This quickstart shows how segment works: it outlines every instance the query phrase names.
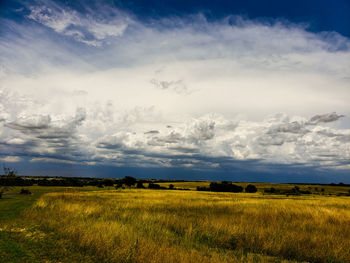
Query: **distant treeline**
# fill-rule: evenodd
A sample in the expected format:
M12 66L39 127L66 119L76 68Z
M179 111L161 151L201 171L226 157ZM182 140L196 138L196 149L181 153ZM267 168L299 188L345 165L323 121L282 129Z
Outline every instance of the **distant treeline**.
M170 183L181 182L187 182L183 180L141 179L137 179L131 176L127 176L123 178L116 179L80 177L62 177L18 176L12 173L4 175L0 175L0 186L30 186L34 185L43 186L58 186L73 187L92 186L103 187L114 186L117 188L127 187L146 188L143 184L148 183L148 188L153 189L167 189L188 190L190 189L176 188ZM214 182L210 183L209 187L197 187L198 192L199 191L228 192L246 192L253 193L257 191L256 187L250 183L244 190L242 187L226 181L222 182ZM300 193L304 194L308 194L308 192L302 191L297 186L291 190L274 189L274 188L264 190L265 193L286 194ZM350 187L350 184L341 183L337 184L332 183L330 184L322 184L329 186L345 186ZM169 187L160 186L158 183L165 183L170 182Z
M197 189L197 191L203 191L222 192L231 192L238 193L243 192L244 188L241 186L236 185L231 183L231 182L224 181L220 183L214 182L213 182L208 186L210 187L202 187L198 186ZM245 192L249 193L253 193L257 192L257 188L254 185L250 184L245 188Z
M116 179L94 178L67 177L40 177L18 176L0 176L0 185L9 186L30 186L34 185L43 186L75 186L73 187L92 186L112 186L123 181L123 179Z
M145 179L137 179L131 176L127 176L123 178L118 179L97 178L75 177L38 177L9 175L0 175L0 186L30 186L34 185L43 186L62 186L71 187L95 186L99 187L116 186L116 188L136 186L138 188L146 188L142 185L145 183L149 183L149 188L156 189L168 189L155 183L170 182L184 182L184 180L167 180ZM170 185L169 189L174 189L174 185Z

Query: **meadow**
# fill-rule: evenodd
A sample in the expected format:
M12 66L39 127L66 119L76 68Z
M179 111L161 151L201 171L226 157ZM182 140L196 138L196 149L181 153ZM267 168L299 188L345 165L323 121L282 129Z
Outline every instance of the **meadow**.
M221 193L194 191L135 189L123 189L88 187L72 188L67 192L65 187L28 187L34 194L29 196L9 195L0 200L0 262L350 262L350 196L336 196L337 193L347 191L347 187L328 187L320 194L293 196L263 194L261 189L273 186L265 184L256 184L260 192L252 194L244 193ZM177 187L193 189L196 184L202 186L208 182L181 182L173 184ZM305 186L300 187L318 192L323 186ZM292 187L292 185L276 185L275 187Z

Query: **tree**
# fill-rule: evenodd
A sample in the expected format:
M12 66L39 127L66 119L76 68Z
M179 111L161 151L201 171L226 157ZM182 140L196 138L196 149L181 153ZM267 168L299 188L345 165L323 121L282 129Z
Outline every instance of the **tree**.
M241 192L243 191L243 187L227 182L220 183L212 182L209 187L210 191L217 192L234 192L236 193Z
M256 193L257 191L257 189L254 185L250 184L246 186L248 187L245 188L245 192L248 193Z
M17 173L17 170L16 169L12 169L8 167L3 166L5 167L3 167L4 171L4 176L9 177L16 177Z
M159 185L160 184L151 183L150 181L148 188L151 189L166 189L166 188Z
M299 186L294 186L294 189L293 187L292 192L297 194L300 193L300 189Z
M3 167L4 171L4 175L3 176L7 178L5 179L10 179L6 181L10 182L13 181L14 183L14 180L11 180L16 178L17 170L9 168L10 167ZM0 187L0 200L2 197L3 193L7 192L8 191L12 188L12 186L11 184L7 185L8 184L1 186Z
M144 189L145 188L142 182L140 180L138 183L137 181L137 186L136 187L140 189Z
M138 181L133 177L129 176L125 176L123 180L126 186L130 186L128 187L135 185L135 183Z

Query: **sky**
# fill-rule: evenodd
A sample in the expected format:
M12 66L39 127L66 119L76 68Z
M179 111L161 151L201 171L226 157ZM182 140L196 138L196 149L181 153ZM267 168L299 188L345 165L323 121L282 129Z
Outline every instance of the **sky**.
M127 175L142 178L276 182L350 183L350 4L348 0L270 1L154 1L55 1L45 0L31 1L4 1L0 1L0 164L18 169L19 174L59 176L123 177Z

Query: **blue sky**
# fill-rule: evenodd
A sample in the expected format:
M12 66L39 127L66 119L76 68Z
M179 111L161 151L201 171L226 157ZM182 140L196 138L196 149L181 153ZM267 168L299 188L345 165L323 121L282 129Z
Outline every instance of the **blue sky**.
M341 1L163 1L2 1L0 8L0 131L0 162L17 169L23 174L79 176L121 177L129 174L146 178L208 179L225 180L287 182L350 182L350 110L348 104L350 97L350 1Z
M277 19L281 19L297 23L304 23L308 24L308 30L315 32L328 31L334 31L348 37L350 36L350 3L346 0L338 0L334 1L326 0L313 0L305 1L301 0L289 1L268 0L264 1L249 0L245 1L227 1L223 0L215 1L197 1L193 0L187 1L171 1L167 0L161 1L154 0L150 1L140 1L103 1L109 6L124 10L137 16L137 18L142 20L157 19L172 16L181 16L202 13L210 20L220 19L232 15L238 15L252 19L270 20ZM24 2L30 3L32 1L2 1L1 12L2 17L7 17L13 19L20 19L24 17L16 14L14 10L22 8ZM86 8L86 6L91 7L96 5L100 5L101 1L98 2L94 1L54 1L83 12Z

